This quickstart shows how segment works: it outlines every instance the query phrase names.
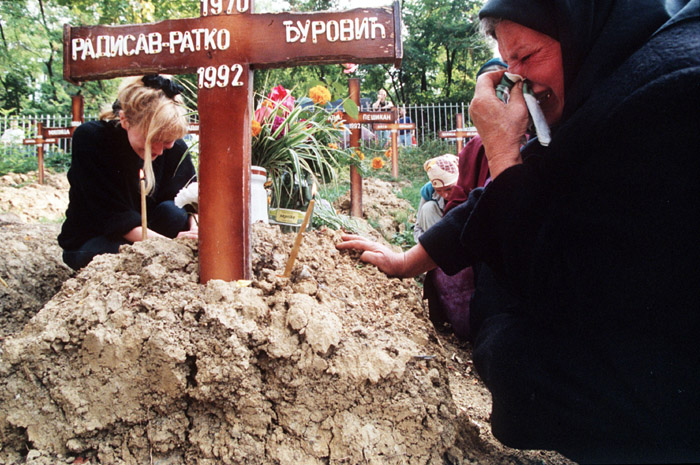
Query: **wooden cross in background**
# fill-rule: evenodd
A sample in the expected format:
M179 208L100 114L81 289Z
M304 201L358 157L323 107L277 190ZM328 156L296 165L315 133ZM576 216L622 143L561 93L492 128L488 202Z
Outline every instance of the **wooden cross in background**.
M398 167L398 130L414 130L416 127L415 123L378 123L373 125L375 130L391 130L391 150L392 168L391 172L393 177L397 178L399 174Z
M59 143L59 139L71 138L75 128L84 122L84 101L82 95L74 95L72 98L72 120L70 127L44 127L42 122L37 123L37 137L24 139L22 143L25 145L37 145L38 171L38 180L40 184L44 184L44 145Z
M346 113L341 114L346 128L350 130L349 146L354 149L358 149L360 146L361 132L363 123L371 123L381 121L394 121L396 118L396 110L382 112L372 111L363 112L359 110L357 119L352 117ZM350 179L351 205L351 216L358 217L363 217L362 200L362 178L356 167L352 164L351 168ZM355 103L360 108L360 86L359 79L355 78L348 79L349 95L349 99L355 102Z
M439 137L443 139L457 139L457 156L462 151L463 145L463 138L470 138L479 135L475 127L463 127L463 116L460 112L457 116L457 129L449 131L439 131Z
M352 10L339 12L253 14L253 0L201 0L200 18L173 20L141 25L64 27L64 78L72 82L160 72L174 74L197 72L200 146L199 181L200 228L199 239L200 281L251 279L249 212L253 68L289 67L306 64L335 63L393 63L399 67L402 56L400 7L397 1L390 7Z

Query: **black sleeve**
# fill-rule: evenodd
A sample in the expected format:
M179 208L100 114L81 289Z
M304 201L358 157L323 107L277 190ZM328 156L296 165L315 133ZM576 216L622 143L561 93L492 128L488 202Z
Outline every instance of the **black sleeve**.
M462 243L461 238L463 229L485 188L476 188L471 191L467 201L450 210L441 221L434 225L419 237L419 241L433 261L446 273L452 275L473 264L474 254L469 249L469 244Z

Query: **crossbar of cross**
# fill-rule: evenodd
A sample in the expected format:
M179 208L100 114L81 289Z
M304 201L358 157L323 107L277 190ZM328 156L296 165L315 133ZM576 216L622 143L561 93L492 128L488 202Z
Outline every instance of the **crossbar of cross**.
M253 14L253 0L237 2L236 8L216 8L206 0L202 0L201 17L137 25L64 27L64 78L72 82L151 73L181 74L196 71L198 76L199 144L200 157L199 172L199 254L200 282L204 283L211 279L234 280L251 278L249 218L252 96L252 69L327 63L392 63L398 66L402 58L400 6L396 0L391 7L360 9L338 12Z

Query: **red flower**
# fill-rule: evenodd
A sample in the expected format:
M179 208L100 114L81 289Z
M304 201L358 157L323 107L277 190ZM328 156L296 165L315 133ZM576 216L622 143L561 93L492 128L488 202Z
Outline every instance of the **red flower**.
M345 63L341 65L345 68L342 72L346 74L351 74L355 72L358 68L358 64L350 63Z
M293 109L295 101L292 95L283 86L279 85L271 90L268 96L269 99L276 103L278 103L282 106L286 107L290 111Z

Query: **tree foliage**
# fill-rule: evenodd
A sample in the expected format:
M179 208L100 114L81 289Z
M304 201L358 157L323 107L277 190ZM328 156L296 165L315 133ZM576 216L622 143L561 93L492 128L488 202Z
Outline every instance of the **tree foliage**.
M63 25L132 24L199 16L200 1L194 0L0 0L0 110L13 111L20 114L69 113L71 105L69 96L78 92L85 96L86 112L94 112L113 99L119 79L85 82L79 86L66 82L62 75ZM396 104L441 101L468 101L473 93L475 71L493 53L478 32L477 12L484 0L402 0L404 58L400 69L388 65L361 65L353 76L362 79L362 97L374 98L379 88L385 88ZM347 76L340 65L322 65L256 71L254 86L256 92L261 93L278 84L297 89L295 93L302 94L315 85L322 84L330 89L334 99L347 97ZM337 10L343 8L343 0L294 0L267 2L260 0L257 6L283 8L292 11ZM194 79L192 75L179 77L192 83Z

